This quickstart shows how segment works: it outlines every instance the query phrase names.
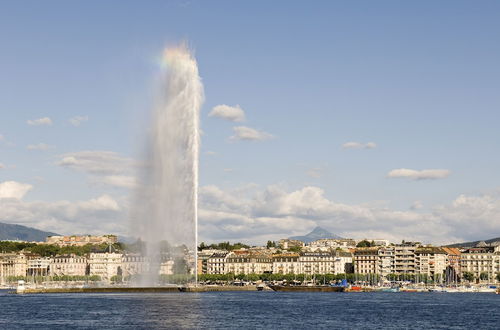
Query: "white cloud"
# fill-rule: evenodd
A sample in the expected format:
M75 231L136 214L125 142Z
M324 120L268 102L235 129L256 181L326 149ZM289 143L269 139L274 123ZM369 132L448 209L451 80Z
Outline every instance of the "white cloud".
M376 143L372 142L365 143L355 142L347 142L342 145L342 148L347 149L373 149L377 147Z
M52 120L48 117L45 117L41 118L32 120L28 120L27 123L29 125L33 126L50 125L48 126L52 125Z
M80 126L81 123L84 122L88 121L89 117L87 116L76 116L70 119L69 118L69 122L74 126Z
M54 146L43 143L40 143L36 144L28 145L27 148L29 150L41 150L43 151L48 150L54 148Z
M137 182L136 183L136 178L132 176L120 175L111 175L102 177L101 182L105 184L117 187L126 188L133 188L136 186Z
M249 195L242 194L235 190L225 191L215 186L200 187L200 235L203 240L240 240L253 243L261 243L268 239L275 240L297 234L304 234L317 225L324 227L335 233L345 237L360 238L386 238L398 243L403 239L435 243L435 244L490 238L500 231L500 194L479 196L460 196L448 205L435 206L430 212L402 211L391 209L378 203L354 205L336 202L325 197L325 193L321 188L310 186L289 192L278 186L273 185Z
M40 201L28 202L18 199L0 199L0 218L3 222L19 224L62 234L74 234L78 233L85 234L110 234L128 235L127 224L127 209L112 197L108 195L103 195L88 200L71 202L63 200L59 201L51 202Z
M216 117L234 122L241 122L245 121L245 114L243 109L238 105L234 106L230 106L223 104L215 106L209 114L209 117Z
M266 132L257 130L249 127L243 126L236 126L238 127L233 127L234 135L230 137L230 140L237 140L258 141L262 141L267 140L273 138L273 135L270 134Z
M231 168L224 168L223 171L226 172L233 172L233 169Z
M56 163L60 166L92 174L107 174L105 175L119 174L130 170L133 165L133 160L130 158L124 157L115 152L107 151L81 151L79 152L74 152L63 154L61 160Z
M136 180L133 174L135 163L131 158L124 157L115 152L107 151L82 151L63 154L57 164L62 167L76 171L82 172L88 174L92 183L109 185L121 188L133 188L136 184Z
M423 180L440 179L448 177L450 175L450 171L446 169L437 169L415 170L402 168L400 169L395 169L390 171L387 175L387 177L392 178L409 178L415 180Z
M24 197L27 192L31 190L33 186L29 184L25 184L14 181L6 181L1 183L0 184L0 199L20 199Z

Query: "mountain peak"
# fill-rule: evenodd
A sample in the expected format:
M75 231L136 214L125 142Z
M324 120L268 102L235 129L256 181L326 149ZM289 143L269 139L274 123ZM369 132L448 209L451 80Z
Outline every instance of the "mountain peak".
M304 242L307 243L320 239L341 239L341 237L337 235L333 234L325 229L319 226L317 226L309 233L303 236L298 236L290 237L289 239L299 240Z

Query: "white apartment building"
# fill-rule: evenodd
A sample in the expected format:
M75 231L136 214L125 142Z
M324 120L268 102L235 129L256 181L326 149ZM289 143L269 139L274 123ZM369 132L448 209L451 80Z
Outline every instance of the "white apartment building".
M119 274L123 270L123 266L122 259L123 255L120 253L90 253L88 259L90 275L95 275L100 276L101 280L110 281L112 277Z
M27 268L27 262L26 258L24 254L6 253L2 253L0 256L0 284L5 285L10 277L26 276Z
M351 272L353 272L349 269L352 268L353 258L353 257L352 253L343 251L335 251L334 270L334 274L339 274Z
M230 252L224 251L222 252L217 252L213 253L210 257L207 258L206 263L206 273L209 274L223 274L227 273L226 270L226 259L229 253Z
M267 255L263 254L252 254L246 253L232 252L227 256L226 261L226 265L225 269L226 273L241 274L255 274L272 273L272 268L273 262L271 257Z
M447 266L449 265L447 252L441 248L437 247L420 247L415 250L415 259L416 273L419 274L426 275L435 280L442 280Z
M50 258L49 273L52 276L60 276L64 275L73 276L81 276L88 275L87 262L87 258L83 256L78 256L73 254L71 255L65 255L57 256Z
M399 274L415 274L417 270L416 267L415 251L420 244L418 243L409 242L400 244L394 246L394 273Z
M461 255L461 269L462 273L467 272L473 273L476 280L480 280L482 272L488 279L482 281L495 282L496 273L500 273L500 246L495 247L485 247L471 248L465 251Z
M48 276L49 274L50 265L51 261L51 258L47 257L37 257L31 256L27 258L27 268L26 275L29 276Z
M275 274L298 274L300 270L299 254L295 253L284 253L282 254L277 254L272 256L272 272Z
M301 252L299 258L299 274L313 275L316 274L334 274L336 269L335 265L336 259L335 253L327 252Z

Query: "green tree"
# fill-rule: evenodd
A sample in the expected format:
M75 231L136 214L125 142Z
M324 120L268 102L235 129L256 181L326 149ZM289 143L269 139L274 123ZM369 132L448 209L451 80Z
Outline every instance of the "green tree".
M373 246L371 242L365 239L365 240L360 241L356 246L357 247L369 247Z
M496 274L496 278L497 282L500 282L500 272L497 272Z
M289 247L288 250L288 251L292 252L296 252L297 253L301 252L302 248L303 247L297 246L291 246L293 247Z
M473 273L471 272L464 272L463 271L462 276L466 281L470 282L474 281L474 277L475 278Z
M480 280L488 280L489 278L489 274L486 272L481 272L480 275Z
M268 249L274 247L276 247L276 243L274 241L268 240L266 246Z

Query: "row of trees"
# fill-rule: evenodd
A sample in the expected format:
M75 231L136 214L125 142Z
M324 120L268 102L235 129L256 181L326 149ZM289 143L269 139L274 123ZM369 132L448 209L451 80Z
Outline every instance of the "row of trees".
M198 251L200 251L204 249L210 249L225 250L230 251L239 249L244 248L249 248L250 246L239 242L232 244L228 241L227 242L215 243L208 245L203 242L202 241L198 247Z
M481 272L478 279L472 272L463 272L462 275L462 277L466 280L470 282L472 282L476 280L483 280L483 281L487 280L491 280L490 276L488 272ZM496 280L496 281L500 282L500 272L499 272L494 276Z
M42 244L23 242L0 241L0 252L7 253L15 253L23 251L27 251L41 255L43 257L68 254L75 254L81 256L90 253L104 252L109 250L109 244L103 244L97 245L87 244L83 246L62 246L46 244ZM111 249L114 251L120 251L124 250L124 245L118 242L112 245Z
M199 281L224 282L228 282L238 280L253 281L281 281L285 280L289 282L296 280L301 282L311 280L314 276L302 274L293 275L295 274L236 274L228 273L230 274L202 274L198 276ZM315 275L314 278L317 282L326 282L337 281L345 279L349 282L352 283L361 281L371 283L378 283L381 279L380 275L376 274L360 274L348 273L346 274L335 274ZM435 283L440 283L443 279L442 275L438 274L436 276L432 277L425 274L389 274L386 280L393 281L407 281L415 283L424 283L428 284ZM473 274L465 272L463 275L464 280L471 282L475 279ZM487 273L482 273L480 280L488 280ZM500 273L496 273L496 280L500 282Z
M345 279L352 283L359 281L377 282L381 279L378 275L372 274L323 274L319 275L293 274L272 274L268 273L262 274L231 274L202 274L198 276L198 281L225 282L229 282L237 280L251 281L253 282L261 280L262 281L283 281L285 280L289 282L296 281L304 282L305 281L315 280L317 282L326 283L334 281L340 281Z

